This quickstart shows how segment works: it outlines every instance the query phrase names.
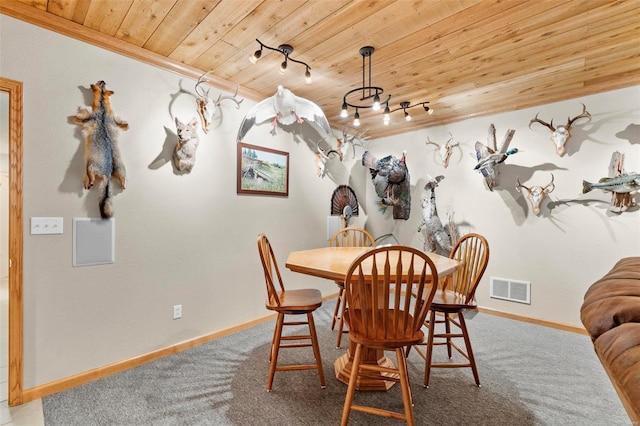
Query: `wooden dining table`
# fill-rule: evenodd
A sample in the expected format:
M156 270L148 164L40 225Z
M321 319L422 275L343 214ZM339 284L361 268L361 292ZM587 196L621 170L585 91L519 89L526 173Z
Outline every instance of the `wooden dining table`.
M344 282L350 265L359 255L371 248L363 247L323 247L320 248L291 252L285 264L288 269L295 272L340 282ZM335 361L334 368L337 379L348 385L356 345L349 339L349 347L346 352ZM396 381L384 380L387 373L380 373L380 377L361 377L356 385L357 390L388 390ZM454 259L428 252L429 257L435 264L439 279L451 274L462 264ZM362 362L389 367L393 367L392 361L385 356L383 351L369 348L365 348ZM408 258L404 264L408 266L410 262Z

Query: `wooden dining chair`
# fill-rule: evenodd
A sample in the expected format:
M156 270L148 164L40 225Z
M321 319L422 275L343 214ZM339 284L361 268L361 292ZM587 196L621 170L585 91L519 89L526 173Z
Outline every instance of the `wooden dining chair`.
M264 272L267 292L266 308L274 311L278 314L270 351L270 366L267 384L267 391L271 391L274 377L276 371L283 371L317 369L319 375L321 387L325 389L325 381L317 335L313 316L313 312L321 306L322 302L321 292L316 289L307 289L285 290L279 269L271 246L265 234L259 234L257 244L260 257ZM308 365L289 365L277 366L278 356L281 348L300 348L303 347L312 347L316 363ZM283 335L284 326L298 326L308 324L309 334ZM286 315L306 315L307 321L285 321ZM292 343L283 343L285 341Z
M348 227L339 230L330 238L329 247L372 247L376 245L374 238L369 232L362 228L352 227ZM343 315L346 305L344 294L344 282L336 281L339 291L337 300L333 315L331 326L331 330L334 330L336 323L338 323L338 332L336 344L336 348L340 348L341 343L342 334L349 331L344 329Z
M459 240L452 250L450 257L462 263L462 267L458 269L444 280L444 288L438 290L431 305L429 317L426 323L429 333L425 352L419 346L415 346L416 350L425 360L425 367L424 386L428 388L431 368L471 368L477 387L481 385L463 312L468 309L477 309L475 301L475 293L478 285L486 269L489 258L489 247L485 238L478 234L472 233L466 235ZM432 359L434 346L446 345L450 362L433 363ZM465 359L461 362L451 362L453 348ZM462 339L464 343L464 348L458 344L452 339ZM444 324L444 332L439 332L435 330L438 324L440 330Z
M347 306L344 316L350 331L350 339L355 346L355 353L344 406L341 425L347 424L351 410L404 420L410 425L414 425L413 407L405 354L405 348L423 341L424 333L421 329L437 288L438 273L434 264L425 252L406 246L394 245L374 248L360 255L349 267L345 280L345 291ZM399 382L401 387L404 409L403 413L375 407L353 404L356 386L360 379L372 374L384 374L384 380ZM395 351L397 363L397 367L362 363L364 348L369 348L384 351Z

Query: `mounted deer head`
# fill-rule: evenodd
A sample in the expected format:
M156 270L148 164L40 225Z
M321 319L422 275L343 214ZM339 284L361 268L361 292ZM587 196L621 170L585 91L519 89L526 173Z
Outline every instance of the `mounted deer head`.
M330 154L335 154L341 157L339 152L332 149L325 151L323 151L318 141L314 161L315 161L316 169L318 176L322 178L326 175L326 163L330 158Z
M428 136L427 140L426 145L431 145L429 144L435 145L438 149L439 154L441 159L442 165L444 168L448 168L449 161L454 147L459 146L459 142L453 143L453 136L449 132L450 138L445 144L441 145L435 142L431 141Z
M546 198L547 194L551 193L555 188L554 181L554 177L551 173L551 180L545 187L539 186L528 187L523 185L519 182L519 178L517 178L516 190L520 193L523 188L526 192L526 196L530 203L532 207L534 214L539 215L541 211L541 205L542 201Z
M342 138L337 138L337 153L340 155L340 159L342 162L350 145L352 147L353 157L355 159L355 147L356 145L364 147L362 140L367 139L363 137L368 129L362 130L358 130L353 136L349 136L347 132L347 127L342 130L343 136Z
M224 95L226 96L219 95L215 102L209 95L209 88L205 91L202 86L205 82L205 77L211 71L208 71L200 76L195 86L195 94L188 92L196 98L197 110L198 114L200 117L203 131L207 133L219 106L223 100L230 100L234 102L237 110L241 104L244 99L237 99L238 87L233 96Z
M572 118L568 118L567 125L559 125L556 127L553 126L553 119L549 124L537 118L539 114L536 114L535 118L530 121L529 128L531 128L531 124L537 122L549 128L552 132L551 139L554 143L556 148L556 153L561 157L566 151L566 144L571 135L570 133L572 124L577 120L581 118L588 118L592 115L586 110L586 106L583 104L583 112Z

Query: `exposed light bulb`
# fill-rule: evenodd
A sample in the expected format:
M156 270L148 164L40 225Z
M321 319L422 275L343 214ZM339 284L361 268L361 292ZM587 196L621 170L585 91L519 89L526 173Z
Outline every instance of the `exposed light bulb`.
M281 65L279 71L280 74L284 74L286 72L287 66L287 62L286 60L281 63Z
M405 111L404 115L407 122L411 121L412 117L411 116L408 112Z
M257 61L261 56L262 50L258 50L254 52L254 54L249 57L251 58L249 58L252 64L255 64Z
M383 123L384 125L388 125L390 121L390 110L388 104L385 107L385 108L383 116Z
M311 69L307 68L305 74L305 80L306 84L310 84L312 81L310 70Z
M355 127L359 127L360 125L359 112L358 114L357 110L354 116L353 125Z
M378 111L380 108L380 98L378 94L376 93L374 97L372 108L374 111Z
M347 118L348 116L348 108L346 102L342 104L342 106L340 116L342 118Z

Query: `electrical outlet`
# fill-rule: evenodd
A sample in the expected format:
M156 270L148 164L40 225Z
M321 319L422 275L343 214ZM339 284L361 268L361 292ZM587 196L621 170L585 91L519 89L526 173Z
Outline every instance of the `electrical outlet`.
M173 319L178 319L182 317L182 305L174 305L173 308Z

